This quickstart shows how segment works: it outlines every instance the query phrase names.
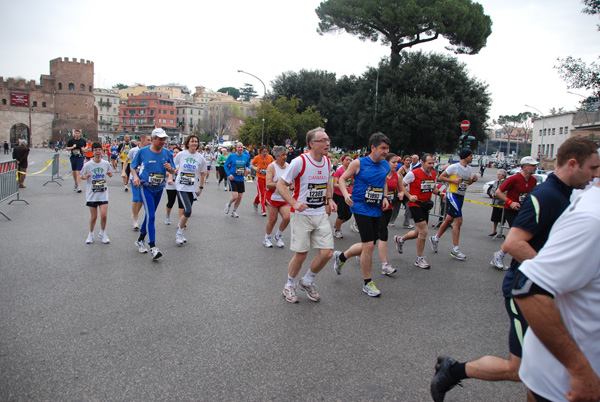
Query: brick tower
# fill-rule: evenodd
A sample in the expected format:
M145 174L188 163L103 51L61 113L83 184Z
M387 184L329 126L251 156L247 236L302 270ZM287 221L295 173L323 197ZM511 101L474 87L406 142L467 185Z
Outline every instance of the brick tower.
M97 111L94 104L94 63L88 60L77 61L76 57L70 61L66 58L57 58L50 61L50 76L54 79L55 91L55 100L54 104L55 118L52 127L52 140L55 142L59 140L64 141L69 139L67 133L75 129L81 129L85 137L97 140L98 136L97 129Z

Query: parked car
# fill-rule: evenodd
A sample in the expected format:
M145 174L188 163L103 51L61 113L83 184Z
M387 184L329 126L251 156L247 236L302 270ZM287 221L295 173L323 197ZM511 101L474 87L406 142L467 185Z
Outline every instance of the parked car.
M495 180L494 180L486 182L483 186L483 193L487 194L490 198L493 198L492 190ZM536 180L537 182L536 186L537 185L538 185L546 180L548 176L548 174L540 174L536 173L532 175ZM515 174L511 174L510 176L514 175ZM520 168L519 170L518 174L520 172Z

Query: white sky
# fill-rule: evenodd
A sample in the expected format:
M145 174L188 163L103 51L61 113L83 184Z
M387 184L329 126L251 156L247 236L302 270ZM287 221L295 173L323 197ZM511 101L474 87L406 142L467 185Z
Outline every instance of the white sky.
M314 11L320 0L285 1L277 0L166 1L116 0L0 0L3 16L2 33L0 37L0 76L39 80L41 74L49 74L49 60L57 57L82 58L95 62L95 87L108 88L117 83L159 85L173 82L186 85L193 91L196 85L216 90L225 86L241 87L246 83L252 83L260 96L264 90L255 78L236 72L240 69L260 77L269 89L271 80L283 72L318 69L336 73L338 78L344 75L361 75L368 66L376 66L381 57L389 55L389 49L377 43L363 42L347 33L319 36L316 32L318 19ZM495 119L501 114L514 114L528 110L524 105L528 103L546 114L551 107L574 109L582 98L568 93L554 66L558 57L574 56L590 63L600 56L600 34L597 30L598 17L580 13L583 7L579 0L478 0L493 20L492 33L479 55L458 57L478 80L488 83L493 102L489 115ZM444 51L445 39L439 40L412 49Z

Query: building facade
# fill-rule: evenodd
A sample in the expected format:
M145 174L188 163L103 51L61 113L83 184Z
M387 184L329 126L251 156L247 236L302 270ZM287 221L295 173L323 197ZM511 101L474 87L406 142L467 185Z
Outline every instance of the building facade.
M177 126L175 100L168 98L167 95L153 93L129 97L125 104L121 104L119 113L120 117L119 131L130 132L150 132L155 128L159 127L164 129L170 134L178 133Z
M573 118L576 112L566 112L553 115L541 117L534 120L531 156L551 160L555 158L558 149L571 135L571 133L574 129Z
M98 131L99 135L111 137L111 134L117 134L119 123L119 117L120 97L118 91L110 89L105 89L95 88L94 90L95 104L98 111Z
M39 85L33 80L16 79L0 77L0 142L6 140L14 143L23 137L33 147L47 146L51 142L68 141L74 129L81 129L87 138L97 139L97 112L94 102L93 84L94 72L94 63L90 61L65 58L57 58L50 61L50 75L41 75Z

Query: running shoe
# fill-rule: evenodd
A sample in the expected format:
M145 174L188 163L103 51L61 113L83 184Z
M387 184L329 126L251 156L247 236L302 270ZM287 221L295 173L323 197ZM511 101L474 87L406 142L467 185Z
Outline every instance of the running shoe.
M339 251L335 251L333 252L334 266L334 270L337 275L341 275L341 269L343 266L345 262L341 262L340 259L340 255L343 253Z
M103 244L107 244L110 243L110 240L106 234L107 233L102 233L101 235L99 232L98 236L99 240L100 238Z
M492 265L496 268L500 270L507 270L507 267L505 267L503 261L504 257L500 254L500 250L493 253L493 258L490 263Z
M430 267L430 266L426 261L424 258L417 258L415 265L416 266L423 269L429 269Z
M82 189L78 186L76 191L77 193L81 193L82 191Z
M458 248L456 251L452 250L450 254L452 257L460 261L465 261L466 259L466 255L464 255Z
M434 402L444 402L445 394L457 385L462 386L460 380L455 380L451 375L449 370L452 365L456 363L455 359L445 356L439 356L435 365L435 373L430 384L430 390L432 398Z
M373 281L369 282L363 286L363 292L372 297L376 297L380 296L381 292L379 290L375 285Z
M334 230L334 237L339 239L343 238L343 236L342 232L338 230Z
M128 188L126 184L124 187L124 191L127 192L128 192Z
M148 251L145 244L143 240L139 241L139 240L135 242L135 244L138 248L139 253L147 253Z
M94 241L94 234L92 231L90 234L89 232L86 242L86 244L92 244Z
M187 240L183 234L182 233L181 237L184 243L187 243Z
M274 238L276 242L277 246L277 247L282 248L284 247L284 243L282 237L280 236L275 235Z
M258 212L258 204L253 203L253 205L255 212Z
M236 211L232 211L231 216L231 217L235 218L239 218L239 216Z
M230 210L230 205L231 204L227 203L226 204L224 211L225 214L229 214Z
M414 229L415 227L414 225L410 224L405 224L404 223L403 228L410 229Z
M403 253L403 247L404 241L403 241L401 236L396 235L395 234L394 239L396 246L396 248L398 253L401 254Z
M284 298L290 303L298 303L299 301L297 296L296 296L294 288L286 285L284 288L283 293Z
M436 253L438 252L438 249L439 239L435 240L434 237L435 236L430 236L429 239L431 246L433 252Z
M77 185L78 184L74 183L73 190L75 193L77 190Z
M265 217L267 216L267 213L266 212L262 212L262 216Z
M138 231L140 228L139 224L137 220L134 220L133 223L133 229L134 231Z
M307 297L311 300L316 302L320 301L320 296L316 289L314 283L309 286L304 285L304 284L301 278L298 283L299 288L307 293Z
M176 232L175 240L176 244L183 245L184 243L183 237L183 233Z
M353 222L351 226L351 230L356 233L359 233L359 230L357 225L356 222Z
M389 264L387 262L382 265L382 274L385 275L391 275L398 271Z
M273 248L273 245L270 239L268 238L264 238L263 243L264 246L268 248Z
M150 251L151 251L152 259L155 260L156 260L162 256L162 254L157 247L152 247Z
M171 225L171 219L169 215L165 215L165 224L167 225Z

